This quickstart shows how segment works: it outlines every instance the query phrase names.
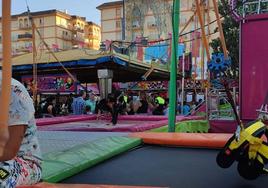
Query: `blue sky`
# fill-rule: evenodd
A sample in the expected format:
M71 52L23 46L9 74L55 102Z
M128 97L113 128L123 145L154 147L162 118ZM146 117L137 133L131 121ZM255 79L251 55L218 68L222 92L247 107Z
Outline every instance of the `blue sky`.
M31 11L36 11L52 9L63 10L67 10L69 14L80 15L78 16L86 17L88 21L92 21L98 24L100 24L100 11L96 9L96 7L103 3L108 2L117 1L115 0L27 0L28 2L29 7ZM26 0L12 0L12 14L17 14L26 11ZM0 13L2 9L2 4L1 6Z

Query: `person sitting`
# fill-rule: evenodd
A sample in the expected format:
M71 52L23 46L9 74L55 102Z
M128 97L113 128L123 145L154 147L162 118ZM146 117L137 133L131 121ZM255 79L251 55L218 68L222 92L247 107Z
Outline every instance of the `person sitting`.
M164 115L167 116L169 115L169 99L166 99L165 104L164 111Z
M190 106L185 100L182 110L184 116L185 114L185 116L190 114L190 110L191 110Z
M137 114L147 114L148 110L148 103L147 98L145 93L142 93L140 96L140 101L139 99L140 104L138 110L137 109Z
M115 96L112 94L108 94L107 100L106 98L105 98L96 103L96 109L97 119L103 114L108 113L113 116L113 109L114 105L116 102ZM115 126L117 120L116 120L112 118L112 121Z
M47 98L45 104L44 104L42 112L43 112L43 116L46 117L52 117L56 116L56 111L54 105L55 98L51 96Z
M9 116L8 127L9 137L3 149L4 151L2 156L0 156L0 188L14 188L20 185L29 185L34 184L40 181L42 172L41 163L42 160L41 155L40 148L37 137L37 130L34 116L35 112L32 99L29 95L25 87L21 83L16 80L12 79L11 84L11 97L9 109Z

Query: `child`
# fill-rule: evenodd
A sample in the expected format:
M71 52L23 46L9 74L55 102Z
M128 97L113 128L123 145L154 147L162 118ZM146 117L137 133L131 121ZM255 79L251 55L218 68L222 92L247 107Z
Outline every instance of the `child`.
M11 87L11 99L9 109L9 120L8 124L9 138L4 148L4 154L0 158L0 187L7 188L12 188L16 187L20 185L28 185L37 183L41 178L41 156L40 147L37 138L36 132L37 130L34 117L35 110L34 109L33 102L26 89L21 83L13 79L12 78ZM2 79L2 73L0 77L0 83Z

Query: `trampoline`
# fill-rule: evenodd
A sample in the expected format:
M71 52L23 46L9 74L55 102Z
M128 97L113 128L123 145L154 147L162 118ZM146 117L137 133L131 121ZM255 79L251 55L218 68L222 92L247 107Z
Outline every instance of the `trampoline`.
M67 186L71 187L75 185L78 187L97 187L100 185L111 185L106 187L117 187L112 185L129 186L172 187L201 187L234 187L241 188L248 187L252 188L257 187L266 187L268 183L268 177L262 176L253 181L249 181L240 177L236 169L237 162L231 168L225 169L220 168L216 163L216 156L219 150L216 148L221 148L232 135L228 134L196 133L133 133L129 135L119 135L119 140L115 139L116 145L107 144L103 151L110 150L117 146L120 140L124 142L129 142L129 147L115 154L105 157L97 163L87 162L91 166L86 168L84 165L76 166L79 160L72 157L75 153L84 156L88 156L85 150L68 150L60 160L61 156L56 155L45 161L50 164L45 166L55 170L55 164L58 163L56 167L75 165L67 174L65 170L59 170L60 173L58 179L51 177L49 182L60 182L60 184L52 184L54 188ZM91 144L93 148L102 147L110 140L105 139L101 142ZM93 151L91 147L87 148L93 157L101 155ZM55 156L57 156L58 161L55 161ZM93 133L81 133L84 135ZM143 143L138 140L136 139L142 139ZM105 133L107 136L112 133ZM77 132L72 134L81 134ZM103 133L94 133L103 135ZM47 185L43 186L39 187L48 187ZM58 154L63 153L61 150Z
M163 116L157 116L137 115L132 116L119 116L118 122L114 127L108 118L106 118L99 120L96 119L96 116L80 116L69 117L63 118L65 117L48 119L48 121L42 119L38 120L37 124L38 126L38 130L45 131L62 131L97 132L140 132L156 128L161 127L168 124L167 117ZM203 117L195 116L187 117L181 116L176 117L177 122L195 119L200 119Z
M224 170L217 166L216 161L216 157L218 150L210 149L197 149L164 147L145 145L145 146L119 156L78 174L61 182L75 184L79 183L90 184L126 185L141 186L154 186L191 188L195 187L204 188L212 187L223 188L230 187L243 188L248 187L253 188L267 187L268 181L268 177L263 176L254 181L248 181L240 177L234 164L230 169Z

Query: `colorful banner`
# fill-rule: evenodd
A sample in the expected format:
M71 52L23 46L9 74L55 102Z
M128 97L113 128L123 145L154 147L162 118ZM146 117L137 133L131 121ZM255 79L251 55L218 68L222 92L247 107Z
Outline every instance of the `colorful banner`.
M37 86L38 92L74 92L76 87L75 86L74 80L66 74L58 74L54 75L38 75L37 80ZM22 83L24 84L28 91L32 91L33 89L33 76L26 76L22 77Z

